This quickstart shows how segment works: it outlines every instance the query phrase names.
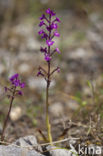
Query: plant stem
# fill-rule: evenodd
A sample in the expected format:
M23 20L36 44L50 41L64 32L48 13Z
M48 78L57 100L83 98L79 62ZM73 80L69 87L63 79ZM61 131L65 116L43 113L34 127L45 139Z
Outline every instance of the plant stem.
M5 135L4 136L6 128L8 123L9 117L11 110L14 98L16 88L15 86L12 97L11 98L9 109L8 113L4 122L3 128L1 136L1 141L4 141Z
M48 61L48 68L47 77L47 81L46 94L46 123L48 136L48 140L52 145L52 138L51 131L51 127L49 119L49 101L48 100L49 96L49 92L50 80L50 61ZM51 17L49 14L49 19L50 23L49 21L49 28L51 24ZM51 38L51 31L49 31L49 41ZM50 54L50 46L48 46L48 54Z
M46 93L46 123L48 136L48 140L51 144L52 142L52 138L51 131L51 127L49 119L49 105L48 101L49 93L49 87L48 83L50 82L47 82Z

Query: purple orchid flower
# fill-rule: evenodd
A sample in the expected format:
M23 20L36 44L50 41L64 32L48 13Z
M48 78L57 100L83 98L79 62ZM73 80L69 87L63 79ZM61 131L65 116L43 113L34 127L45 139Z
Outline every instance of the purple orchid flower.
M54 50L51 50L55 44L54 39L54 37L60 37L60 35L57 30L58 28L58 23L60 23L60 19L58 17L54 17L56 16L56 13L52 10L49 8L46 11L46 16L44 13L40 18L40 22L39 27L42 27L43 25L43 29L42 29L37 33L42 36L40 37L43 39L45 39L45 46L46 44L45 48L41 47L40 50L43 53L44 57L45 62L46 60L47 66L47 70L42 67L39 67L38 71L37 76L42 76L46 81L47 86L46 87L46 122L48 134L48 139L50 143L52 143L51 128L50 129L49 117L49 113L48 106L49 108L48 97L49 88L51 81L51 76L56 72L60 73L60 69L61 68L57 67L52 71L51 70L51 65L52 57L55 53L56 51L59 55L60 53L60 52L59 48L54 48Z

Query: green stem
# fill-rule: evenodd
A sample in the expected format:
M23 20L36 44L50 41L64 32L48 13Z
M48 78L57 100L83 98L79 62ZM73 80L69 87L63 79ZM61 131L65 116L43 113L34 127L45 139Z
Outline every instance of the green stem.
M49 90L49 86L47 82L46 93L46 123L48 136L48 140L52 145L52 138L51 131L51 127L49 119L49 107L48 98Z

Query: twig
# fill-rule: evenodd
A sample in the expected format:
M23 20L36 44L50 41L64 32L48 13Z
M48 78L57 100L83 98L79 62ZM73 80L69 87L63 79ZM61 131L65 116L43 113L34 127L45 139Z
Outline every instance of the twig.
M54 144L65 142L72 139L73 140L79 140L81 138L65 138L65 139L57 141L51 142ZM15 144L11 144L11 145L21 148L26 148L30 149L30 147L28 146L19 146ZM51 145L51 143L44 143L42 144L38 144L41 146ZM10 143L8 142L0 141L0 143L8 145L10 145ZM35 146L31 146L33 147L37 147L37 145L33 145Z

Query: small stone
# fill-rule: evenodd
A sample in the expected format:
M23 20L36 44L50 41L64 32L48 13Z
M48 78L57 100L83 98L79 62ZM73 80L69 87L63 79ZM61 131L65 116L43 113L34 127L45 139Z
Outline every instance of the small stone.
M40 88L44 89L46 87L46 83L44 79L42 78L29 78L28 83L28 84L31 90L32 89L36 89L34 88L38 89L42 89Z
M75 79L75 75L76 76L74 73L70 73L68 74L67 74L66 78L69 84L70 82L70 84L74 83Z
M87 51L85 49L82 48L78 48L75 52L74 51L69 54L69 58L71 58L71 59L85 58L87 56ZM75 54L74 54L75 53Z
M46 80L45 82L44 78L36 78L32 77L34 78L29 78L28 81L28 85L30 88L31 89L38 89L39 90L47 88L46 87ZM50 86L51 88L55 86L55 81L52 81Z
M10 115L11 120L13 121L17 121L22 115L22 109L21 108L17 106L18 107L12 108Z
M64 108L62 103L56 102L58 103L55 103L51 105L50 105L49 109L50 113L51 113L55 116L59 116L63 114Z
M87 37L89 41L98 42L100 42L102 39L102 37L97 33L93 31L89 30L87 33Z
M79 108L79 104L75 101L74 100L70 100L66 103L66 107L68 110L68 108L72 110L77 110Z
M100 17L101 16L97 13L94 13L94 12L90 14L89 18L92 23L97 23Z
M92 96L91 90L88 86L84 86L83 89L83 93L86 95Z
M17 147L12 145L6 146L1 145L0 148L0 156L45 156L41 154L35 150L29 150L25 148Z
M41 147L40 146L37 142L37 140L35 136L31 135L29 136L27 136L20 138L13 143L12 146L13 144L23 147L28 147L30 149L34 149L32 148L37 149L39 149L37 150L42 151Z
M93 55L92 51L89 50L87 54L87 50L84 48L78 48L74 50L69 53L67 53L67 57L66 55L67 59L71 59L76 60L80 59L84 60L92 57Z
M31 68L29 64L25 63L21 63L23 64L19 65L18 69L20 73L28 73L26 72L30 71Z
M77 152L76 151L75 152L73 148L73 150L71 149L72 150L67 149L63 149L59 147L53 146L48 146L47 148L48 152L49 150L50 156L72 156L70 155L75 156L76 156ZM75 154L74 155L74 153L75 153Z
M39 49L40 45L40 43L38 41L34 40L35 39L30 36L28 39L27 43L27 47L30 51L31 50Z

